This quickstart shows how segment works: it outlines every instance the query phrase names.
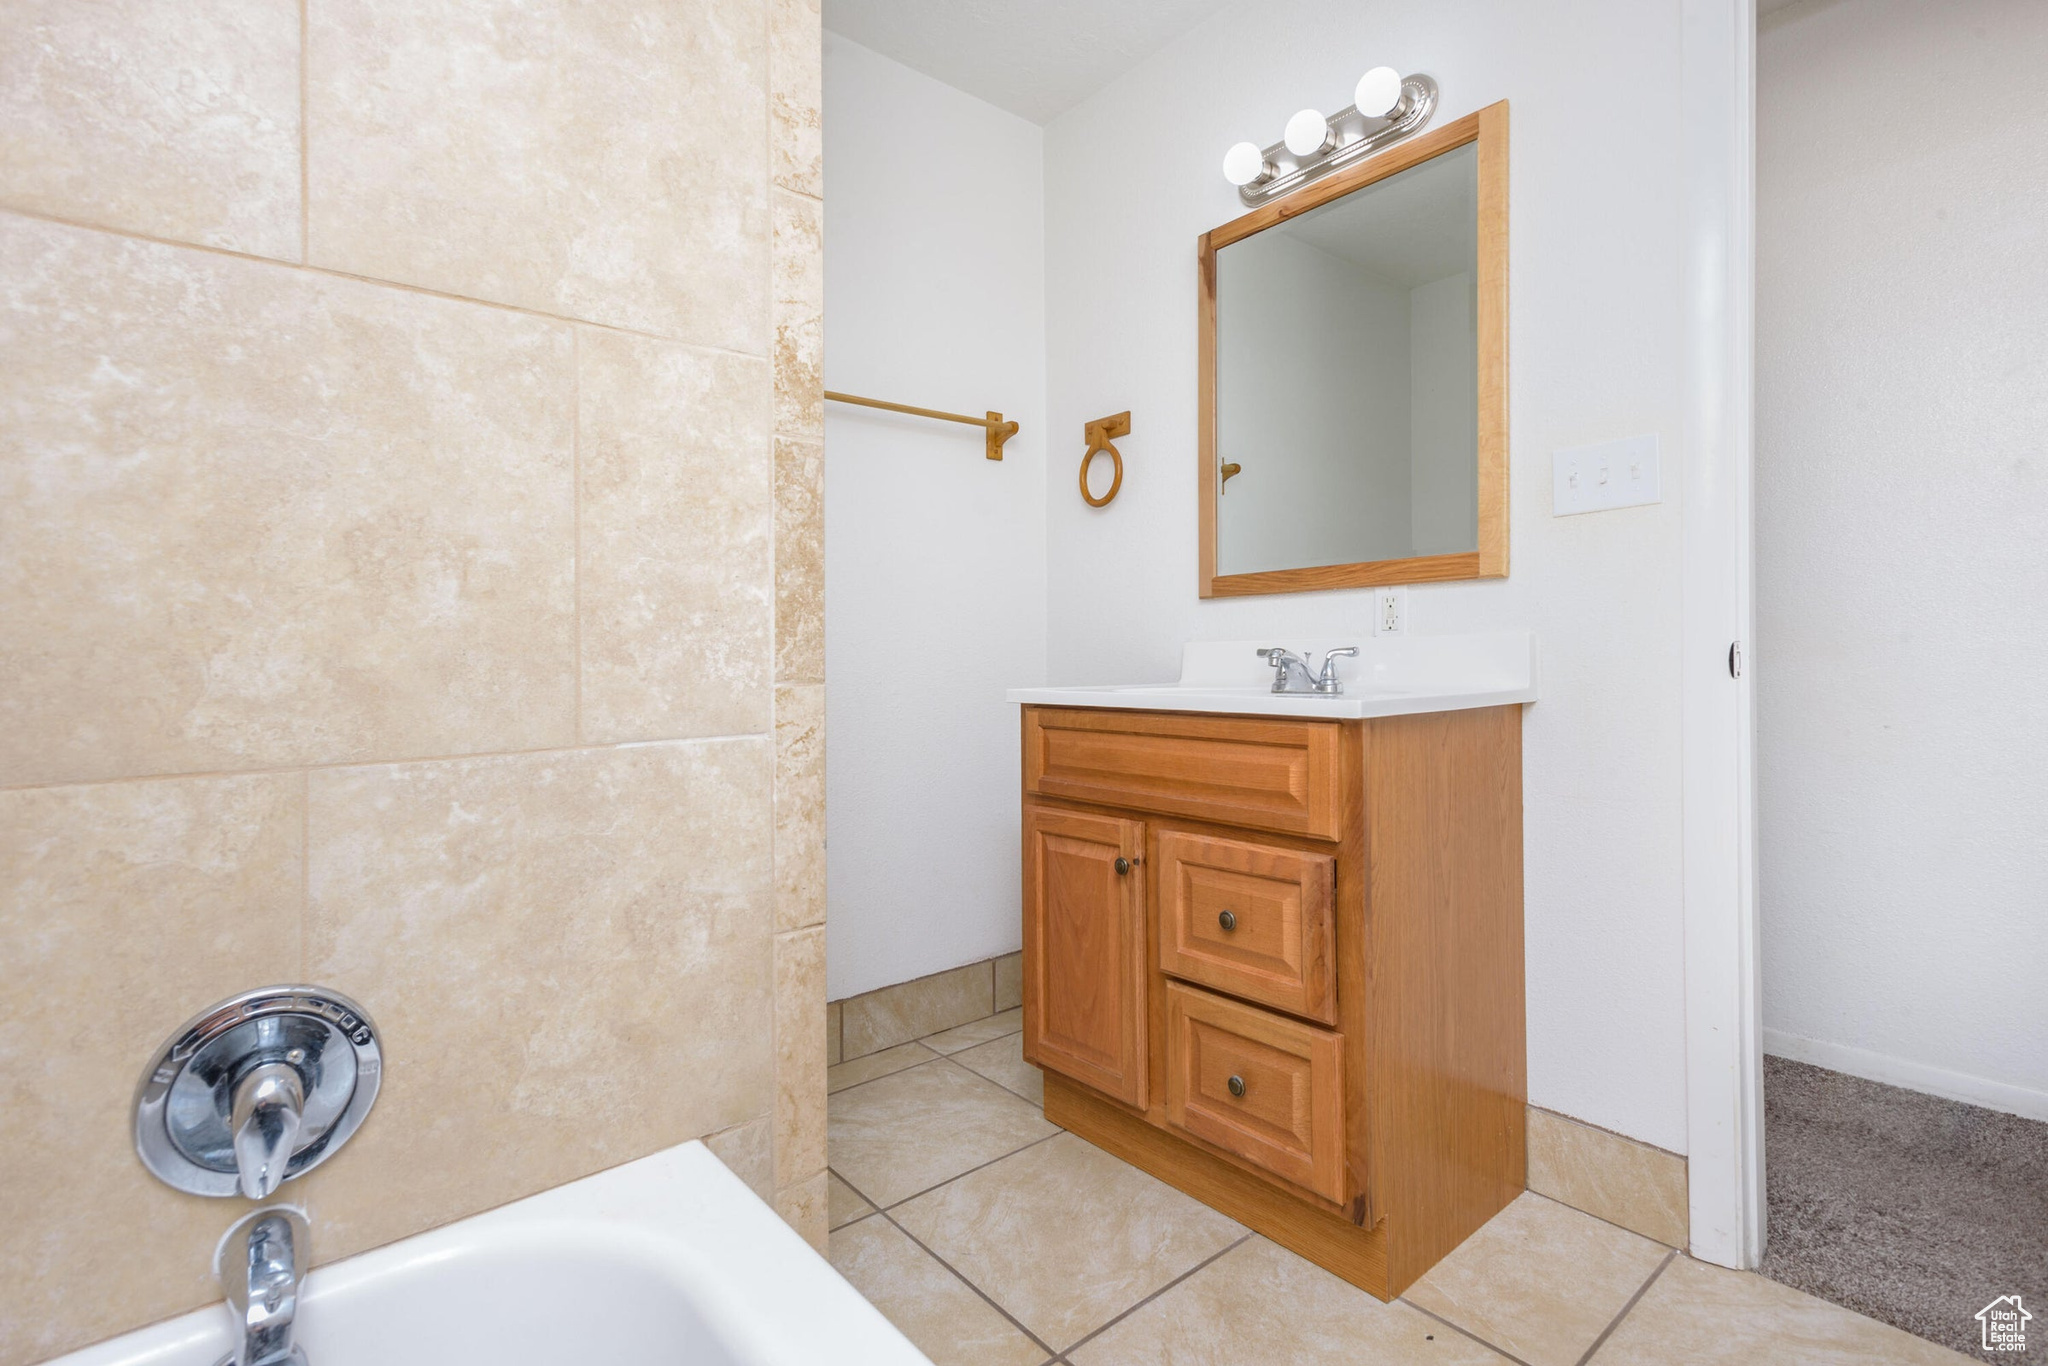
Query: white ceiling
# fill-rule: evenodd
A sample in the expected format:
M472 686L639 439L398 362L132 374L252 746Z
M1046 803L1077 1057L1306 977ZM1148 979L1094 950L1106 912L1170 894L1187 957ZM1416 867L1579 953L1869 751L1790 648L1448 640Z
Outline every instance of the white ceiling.
M1224 6L1225 0L823 0L824 26L861 45L1038 124L1044 124L1112 81L1126 67L1149 56Z

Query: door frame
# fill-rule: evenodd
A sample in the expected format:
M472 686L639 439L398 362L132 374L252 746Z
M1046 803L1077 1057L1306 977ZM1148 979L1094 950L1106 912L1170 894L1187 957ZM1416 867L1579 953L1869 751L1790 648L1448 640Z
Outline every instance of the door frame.
M1686 1079L1691 1255L1729 1267L1752 1268L1759 1262L1765 1242L1764 1170L1753 709L1754 155L1756 0L1682 0L1681 126L1686 180L1683 215L1686 350L1682 495L1682 720Z

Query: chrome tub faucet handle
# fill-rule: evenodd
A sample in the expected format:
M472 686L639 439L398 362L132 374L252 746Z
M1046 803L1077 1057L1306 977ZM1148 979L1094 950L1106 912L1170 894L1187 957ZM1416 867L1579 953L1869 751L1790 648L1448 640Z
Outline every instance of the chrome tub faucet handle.
M267 1200L284 1180L302 1128L305 1100L304 1084L296 1067L287 1062L268 1062L251 1069L234 1087L231 1125L233 1148L241 1194L251 1200Z

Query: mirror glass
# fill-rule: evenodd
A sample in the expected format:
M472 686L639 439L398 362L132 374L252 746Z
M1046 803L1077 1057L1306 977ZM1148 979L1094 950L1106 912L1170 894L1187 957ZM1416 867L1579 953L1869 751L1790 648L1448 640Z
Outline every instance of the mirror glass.
M1478 146L1468 143L1236 241L1216 251L1215 454L1221 481L1215 504L1215 574L1229 575L1474 552L1478 545Z

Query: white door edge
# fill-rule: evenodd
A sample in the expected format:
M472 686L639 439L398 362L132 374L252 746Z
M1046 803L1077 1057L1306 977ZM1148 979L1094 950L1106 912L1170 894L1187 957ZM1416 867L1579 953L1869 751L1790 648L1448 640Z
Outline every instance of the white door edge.
M1753 672L1754 132L1755 0L1682 0L1682 135L1685 161L1686 425L1682 482L1683 558L1682 735L1687 1122L1691 1253L1733 1268L1755 1267L1764 1247L1760 1005L1754 815ZM1740 642L1741 669L1731 671L1730 650Z

